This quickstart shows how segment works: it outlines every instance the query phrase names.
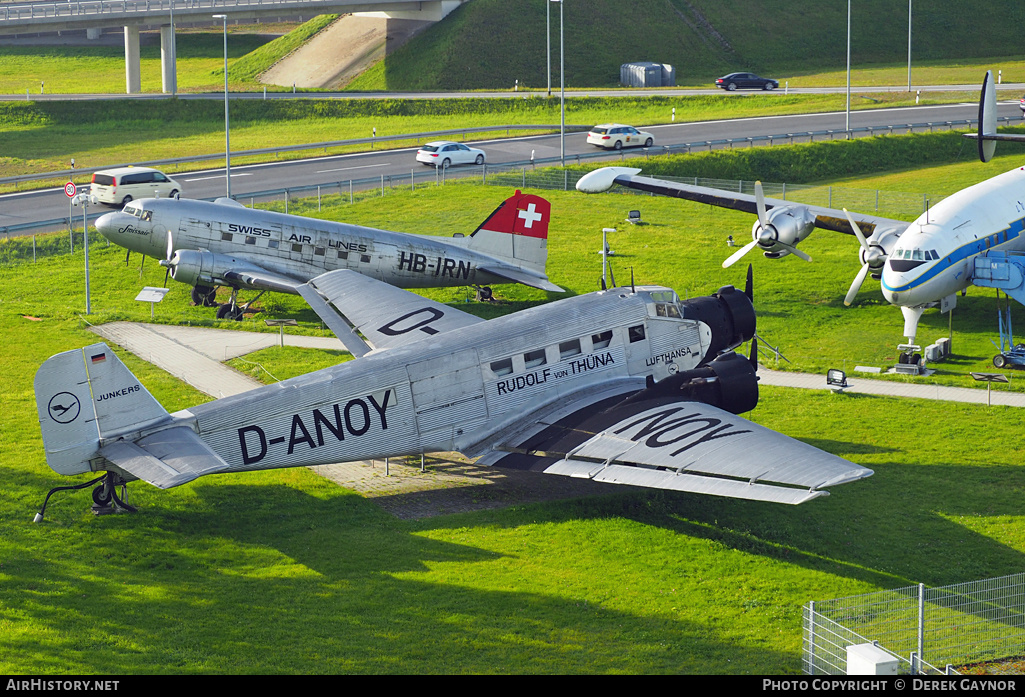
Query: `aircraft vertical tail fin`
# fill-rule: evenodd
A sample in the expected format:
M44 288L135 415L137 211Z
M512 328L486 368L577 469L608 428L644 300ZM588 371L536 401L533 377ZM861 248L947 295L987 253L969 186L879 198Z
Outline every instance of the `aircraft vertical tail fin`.
M471 234L467 245L469 249L493 256L511 264L544 275L547 258L547 239L552 205L545 199L536 195L522 194L518 189L514 195L507 199Z
M979 110L979 130L980 138L978 139L979 155L982 162L988 162L992 157L995 151L996 144L994 140L987 139L987 136L996 136L996 126L997 110L995 88L993 81L992 70L986 72L981 92Z
M1010 141L1025 142L1025 135L1019 134L997 134L997 112L996 89L991 71L987 71L981 90L979 106L979 130L975 133L964 133L964 137L978 140L978 151L981 162L989 162L995 153L996 141Z
M71 475L88 472L103 461L98 453L101 441L167 420L171 417L104 342L51 356L37 371L34 382L38 414L48 465L60 474Z

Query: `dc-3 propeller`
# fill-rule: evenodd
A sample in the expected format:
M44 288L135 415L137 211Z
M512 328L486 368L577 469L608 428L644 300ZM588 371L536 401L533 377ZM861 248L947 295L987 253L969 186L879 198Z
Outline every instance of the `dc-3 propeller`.
M753 240L733 254L722 263L723 268L728 268L757 246L767 253L784 250L789 253L810 262L812 258L792 244L782 240L788 230L781 231L767 213L762 185L760 181L756 181L755 186L756 207L758 219L752 231ZM803 235L797 235L797 242ZM791 212L787 208L786 213Z

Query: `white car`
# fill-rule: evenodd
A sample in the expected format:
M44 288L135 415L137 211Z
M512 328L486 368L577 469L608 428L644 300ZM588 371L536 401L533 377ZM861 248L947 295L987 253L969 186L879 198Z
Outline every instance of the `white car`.
M592 128L587 137L587 143L602 148L620 150L624 147L651 147L655 141L650 133L639 131L634 127L621 124L601 124Z
M435 141L424 145L417 151L416 160L426 165L444 168L459 164L472 164L481 165L485 163L486 157L484 151L451 141Z
M181 185L160 171L145 167L125 167L95 172L92 177L90 193L96 196L101 203L113 206L123 206L133 200L140 198L161 198L174 197L180 193Z

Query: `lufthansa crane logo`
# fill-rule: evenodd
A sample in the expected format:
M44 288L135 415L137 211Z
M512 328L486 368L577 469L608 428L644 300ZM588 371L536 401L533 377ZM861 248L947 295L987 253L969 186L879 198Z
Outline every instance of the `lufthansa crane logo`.
M57 423L66 424L75 420L79 414L81 409L79 399L74 394L67 392L62 392L53 396L49 402L48 409L50 417Z

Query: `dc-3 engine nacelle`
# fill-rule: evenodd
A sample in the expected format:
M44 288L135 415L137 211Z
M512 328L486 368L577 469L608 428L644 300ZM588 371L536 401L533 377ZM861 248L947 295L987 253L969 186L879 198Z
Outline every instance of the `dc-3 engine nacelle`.
M191 285L212 285L216 279L222 278L224 273L233 268L237 268L237 262L231 257L206 251L184 249L175 251L169 262L171 276L174 280Z
M766 212L765 221L756 220L752 228L752 238L756 241L767 258L780 258L792 252L785 247L794 247L809 236L815 227L814 217L806 206L778 206Z
M709 347L702 359L708 361L724 351L730 350L750 340L756 333L756 317L753 305L748 295L732 286L724 286L711 296L704 296L682 302L684 318L697 320L707 325L711 331L712 337Z
M754 366L749 359L730 351L718 356L709 364L690 370L680 372L656 383L651 379L645 389L633 395L626 401L631 403L665 398L675 400L680 398L705 403L735 414L751 411L758 403L758 380Z

